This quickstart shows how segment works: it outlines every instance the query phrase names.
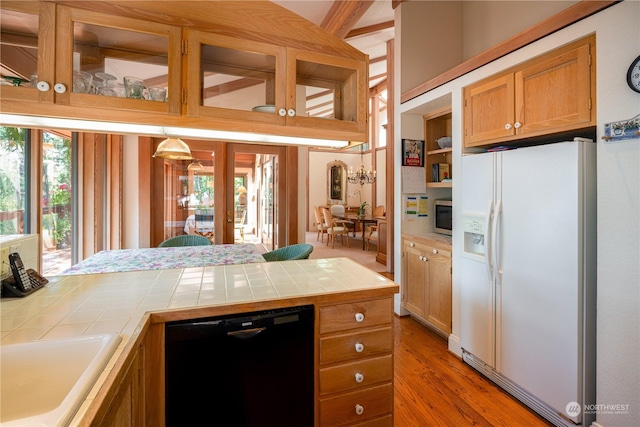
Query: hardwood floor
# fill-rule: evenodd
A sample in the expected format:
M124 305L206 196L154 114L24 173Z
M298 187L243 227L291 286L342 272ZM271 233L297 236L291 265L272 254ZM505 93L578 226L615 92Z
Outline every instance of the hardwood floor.
M477 372L448 350L446 340L412 318L395 316L394 320L395 342L394 376L395 388L394 406L396 427L459 426L507 426L511 427L524 426L530 427L551 425Z

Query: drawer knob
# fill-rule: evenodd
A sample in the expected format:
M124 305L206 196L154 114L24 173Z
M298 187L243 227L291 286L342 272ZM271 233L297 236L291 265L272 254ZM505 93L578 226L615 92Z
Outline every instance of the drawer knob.
M364 314L362 313L356 313L355 316L355 320L359 323L363 322L365 318Z
M44 81L39 81L38 83L37 81L36 88L40 91L45 92L50 90L50 88L51 88L49 83Z
M361 343L356 343L355 346L355 351L358 353L362 353L364 350L364 345Z
M433 254L437 254L438 252L438 250L437 249L433 249L432 252Z
M364 375L360 373L356 373L355 376L355 381L358 383L362 383L364 380Z
M67 87L63 84L62 83L58 83L54 85L54 91L57 93L62 94L66 92L67 91Z
M364 407L362 405L356 404L355 409L355 413L358 415L362 415L364 412Z

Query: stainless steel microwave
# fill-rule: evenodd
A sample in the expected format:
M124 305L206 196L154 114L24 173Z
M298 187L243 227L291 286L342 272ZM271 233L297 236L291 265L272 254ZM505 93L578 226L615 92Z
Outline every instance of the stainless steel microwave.
M452 214L453 216L452 207L452 200L448 199L438 199L434 201L434 231L441 234L452 235Z

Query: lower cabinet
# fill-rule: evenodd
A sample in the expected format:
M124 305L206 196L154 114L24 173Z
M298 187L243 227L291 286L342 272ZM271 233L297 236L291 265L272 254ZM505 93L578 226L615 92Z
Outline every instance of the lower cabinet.
M393 361L392 298L381 299L319 307L319 366L317 388L319 398L318 405L318 426L324 427L351 426L393 426Z
M143 366L144 362L143 353L143 346L137 348L124 371L121 382L117 384L117 388L112 400L108 402L106 412L102 419L96 420L92 425L104 427L112 426L123 427L145 426L144 409L144 389Z
M446 335L450 334L451 330L451 249L440 244L426 240L409 239L403 238L402 255L402 301L405 308L410 312Z

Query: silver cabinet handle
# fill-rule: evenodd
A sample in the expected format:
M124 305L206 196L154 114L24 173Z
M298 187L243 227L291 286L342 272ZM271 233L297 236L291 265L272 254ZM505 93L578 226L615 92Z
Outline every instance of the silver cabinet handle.
M506 123L508 124L505 124L505 129L508 130L512 128L512 125L510 123Z
M438 250L434 248L432 251L433 254L437 254L438 252Z
M355 318L356 322L361 323L363 322L365 318L364 314L359 312L355 314Z
M290 117L294 117L296 115L296 111L293 109L289 109L287 112L288 116Z
M286 109L282 108L278 111L279 116L283 117L286 116L287 112Z
M521 127L522 126L520 122L516 122L514 125L515 128L517 129Z
M355 381L358 383L362 383L364 380L364 375L360 373L356 373L355 376Z
M355 346L355 351L358 353L362 353L364 350L364 345L361 343L356 343Z
M364 407L362 405L356 404L355 409L355 413L358 415L362 415L364 412Z

